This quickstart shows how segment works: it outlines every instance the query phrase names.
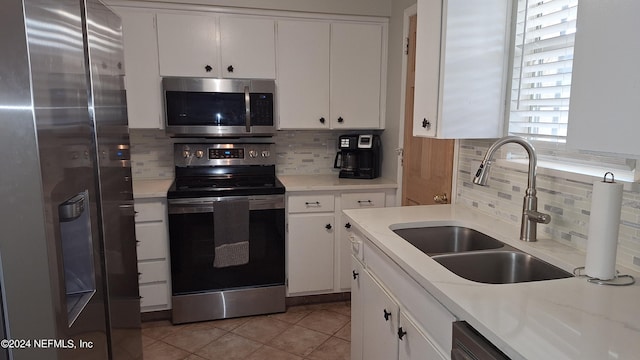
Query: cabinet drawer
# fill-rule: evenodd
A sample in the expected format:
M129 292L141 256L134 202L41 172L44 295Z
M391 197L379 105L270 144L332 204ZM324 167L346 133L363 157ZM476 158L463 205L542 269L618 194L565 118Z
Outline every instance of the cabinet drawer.
M288 213L301 213L324 212L334 212L334 195L330 194L324 195L297 195L289 196L288 205Z
M139 285L139 291L141 298L141 307L146 307L164 305L169 305L169 296L168 287L166 283L159 284Z
M138 271L140 272L139 281L140 284L156 282L167 281L168 267L169 266L166 260L160 261L144 262L138 264Z
M166 217L166 207L164 203L160 201L154 201L150 202L136 202L134 206L135 206L135 211L137 212L135 220L136 222L159 221L164 221Z
M163 259L167 257L167 246L168 242L167 237L167 231L166 224L162 222L163 223L144 223L135 225L137 244L137 260L159 259Z
M376 193L355 193L343 194L341 198L341 208L344 210L349 209L370 208L374 208L385 207L385 192L378 192Z
M397 299L420 326L424 328L442 353L447 353L452 345L452 334L451 330L452 324L456 319L453 315L422 287L377 248L369 242L365 240L364 249L364 257L366 266L384 285L393 294L403 294Z

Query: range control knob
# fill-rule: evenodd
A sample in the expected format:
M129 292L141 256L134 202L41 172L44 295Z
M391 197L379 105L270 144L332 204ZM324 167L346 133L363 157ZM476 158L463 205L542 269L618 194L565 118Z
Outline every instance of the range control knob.
M268 158L270 156L270 152L266 150L264 150L263 152L262 150L261 156L264 158Z
M196 158L200 159L201 158L204 156L204 151L202 150L197 150L195 153Z
M249 157L252 158L256 158L258 155L258 151L254 150L249 150Z
M191 154L190 150L186 149L182 151L184 152L182 153L184 158L188 158L192 155Z

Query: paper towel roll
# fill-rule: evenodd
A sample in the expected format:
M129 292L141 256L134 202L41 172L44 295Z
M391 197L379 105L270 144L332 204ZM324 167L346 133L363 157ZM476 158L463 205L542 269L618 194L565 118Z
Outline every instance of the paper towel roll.
M588 231L587 252L585 270L586 275L595 278L603 280L609 280L614 278L616 274L616 257L623 189L622 183L617 183L612 180L607 180L605 174L605 181L594 183L593 188L589 226Z

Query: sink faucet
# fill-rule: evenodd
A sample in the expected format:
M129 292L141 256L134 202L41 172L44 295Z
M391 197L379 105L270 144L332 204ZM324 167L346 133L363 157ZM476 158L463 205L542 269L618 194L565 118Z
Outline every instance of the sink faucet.
M504 145L510 143L515 143L521 145L527 151L529 160L528 183L524 198L520 240L531 242L537 241L537 223L549 224L552 216L537 211L536 182L536 176L537 158L534 148L530 142L523 138L515 136L508 136L497 140L488 150L477 171L473 180L474 184L486 186L488 179L488 175L495 151Z

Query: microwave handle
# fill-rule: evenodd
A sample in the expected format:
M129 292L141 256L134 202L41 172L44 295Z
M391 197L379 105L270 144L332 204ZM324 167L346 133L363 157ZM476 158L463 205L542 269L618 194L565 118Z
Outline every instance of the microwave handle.
M245 120L246 132L251 132L251 121L250 100L250 90L249 86L245 86L244 88L245 102Z

